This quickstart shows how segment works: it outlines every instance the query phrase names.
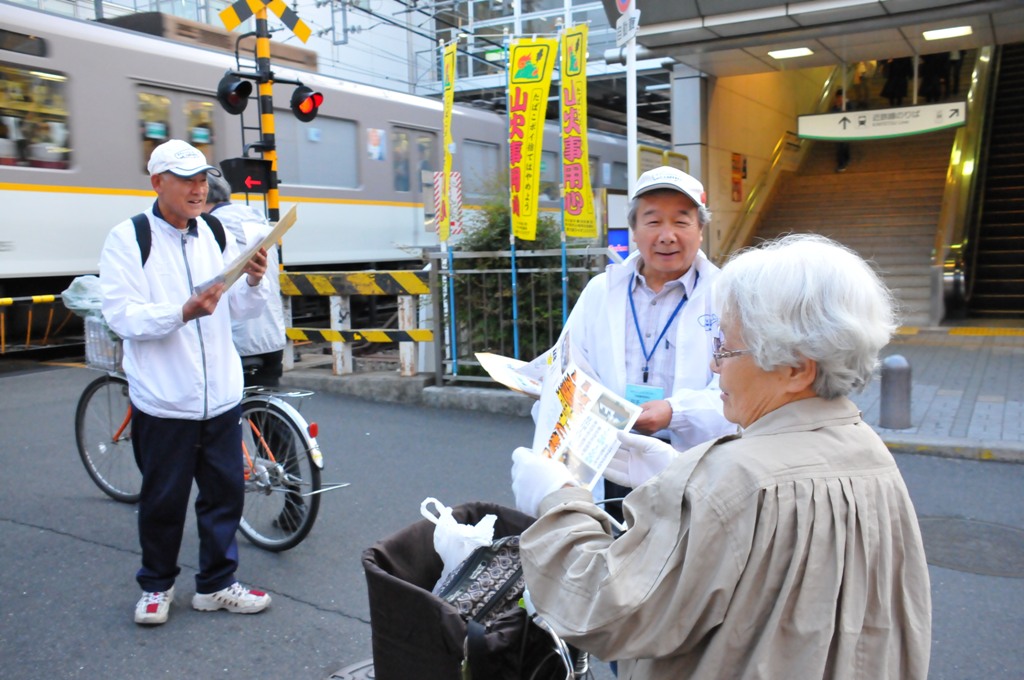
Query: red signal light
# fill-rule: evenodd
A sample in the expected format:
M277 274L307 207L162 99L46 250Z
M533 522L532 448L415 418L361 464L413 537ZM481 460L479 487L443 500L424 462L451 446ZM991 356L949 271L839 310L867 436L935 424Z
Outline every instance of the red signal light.
M217 98L222 107L230 114L237 115L243 113L253 89L252 82L240 79L229 71L219 82L217 92Z
M291 100L291 107L294 114L301 122L310 122L315 118L323 101L323 95L305 86L299 86L293 93Z

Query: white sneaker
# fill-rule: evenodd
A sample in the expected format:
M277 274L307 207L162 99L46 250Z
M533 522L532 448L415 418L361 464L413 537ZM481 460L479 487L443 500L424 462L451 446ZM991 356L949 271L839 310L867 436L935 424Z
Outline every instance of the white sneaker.
M165 623L168 618L170 604L172 603L174 594L173 585L168 591L144 592L135 609L135 622L139 624L156 625Z
M193 608L200 611L215 611L223 609L233 613L257 613L269 606L271 599L269 595L261 591L248 588L235 581L231 586L210 594L195 594L192 600Z

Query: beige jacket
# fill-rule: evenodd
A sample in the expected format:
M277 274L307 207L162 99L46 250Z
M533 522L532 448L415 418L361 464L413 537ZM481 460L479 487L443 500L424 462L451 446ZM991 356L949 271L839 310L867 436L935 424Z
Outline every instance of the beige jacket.
M569 641L603 659L621 659L619 679L796 679L827 678L869 680L926 679L930 655L931 609L929 579L918 523L907 489L890 453L847 398L826 401L816 398L789 404L759 419L741 435L702 445L681 454L665 471L631 493L623 504L629 530L614 541L603 515L583 488L562 489L543 500L540 519L523 534L521 548L528 590L540 613Z

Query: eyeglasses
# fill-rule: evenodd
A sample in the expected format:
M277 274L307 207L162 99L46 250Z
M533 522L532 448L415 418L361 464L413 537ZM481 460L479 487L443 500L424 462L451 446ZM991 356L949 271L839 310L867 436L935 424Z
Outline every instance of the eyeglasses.
M729 350L723 349L721 337L715 337L713 341L713 356L716 368L721 368L721 360L741 355L753 353L751 349Z

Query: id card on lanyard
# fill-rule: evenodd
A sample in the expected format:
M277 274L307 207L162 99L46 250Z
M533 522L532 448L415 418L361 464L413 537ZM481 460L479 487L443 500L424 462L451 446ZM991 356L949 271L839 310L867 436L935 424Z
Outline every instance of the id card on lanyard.
M629 300L634 324L644 357L642 373L643 384L627 384L625 398L632 403L639 405L649 401L664 399L665 389L661 387L647 384L649 376L649 366L651 358L678 314L689 300L684 288L682 298L669 317L665 325L650 349L648 350L643 338L643 334L640 328L633 294L635 279L635 273L630 276L629 289ZM696 286L696 278L693 285Z

